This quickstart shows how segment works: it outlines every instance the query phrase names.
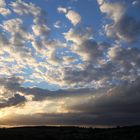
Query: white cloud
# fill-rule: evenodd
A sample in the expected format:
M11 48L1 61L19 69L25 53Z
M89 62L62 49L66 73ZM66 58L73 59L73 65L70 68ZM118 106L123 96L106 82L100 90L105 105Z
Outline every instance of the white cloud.
M14 32L18 32L20 28L20 27L22 24L23 23L21 19L17 18L15 19L10 19L6 21L3 22L3 26L2 26L4 30L5 30L11 33L12 35Z
M65 15L67 19L68 18L71 22L75 27L78 23L82 22L81 21L81 16L76 12L72 10L69 10L67 14Z
M137 0L135 1L133 1L132 4L136 6L140 4L140 2Z
M59 13L65 13L63 14L67 13L67 9L63 7L58 7L57 10Z
M14 12L20 15L31 15L36 17L37 16L41 15L41 9L33 4L34 3L27 3L21 0L17 0L16 2L12 2L11 5L13 9Z
M48 35L48 34L50 30L47 26L47 25L42 24L44 25L39 26L41 25L33 25L32 28L33 31L36 36Z
M0 14L4 16L6 16L10 14L11 13L9 9L4 8L0 8Z
M108 3L104 2L100 7L101 12L106 13L109 18L110 18L116 22L123 16L124 12L124 10L125 10L123 5L119 3Z
M84 28L80 28L78 29L70 28L68 32L64 33L63 33L65 38L67 41L71 41L79 45L86 41L87 40L91 38L92 38L93 33L92 35L92 29L88 27Z
M122 75L113 73L117 66L123 66L115 60L119 58L120 51L118 54L113 47L110 50L110 45L106 43L97 42L94 38L92 29L89 27L74 28L70 28L67 32L63 34L67 42L62 42L56 39L50 39L48 34L50 30L47 24L46 19L46 15L39 10L41 14L34 15L28 8L31 6L37 7L30 3L23 4L28 12L23 12L18 15L26 15L25 16L31 15L32 22L29 28L24 26L24 22L21 17L18 18L8 19L2 22L1 27L3 33L0 38L1 42L0 46L6 46L1 48L1 53L3 56L0 57L3 62L0 63L2 71L0 75L4 74L11 75L16 73L19 74L27 74L26 72L27 66L32 74L26 77L26 81L47 82L51 84L56 84L63 87L64 86L68 87L69 86L87 86L87 83L94 85L100 85L97 83L102 83L101 85L112 78L107 74L109 73L115 79L117 74L120 76L116 77L119 79ZM109 6L106 6L101 10L107 14L109 18L111 16L113 21L120 20L121 17L119 15L121 8L116 9L112 9L110 5L108 9L106 8ZM7 64L6 60L12 62L12 66L4 66L5 63ZM112 65L106 61L106 57L109 57L111 62L113 63ZM5 61L4 60L4 51L9 54L5 57ZM77 24L80 22L74 22L73 20L73 24ZM127 67L125 63L121 60L122 64L123 64ZM57 26L60 22L59 21L55 23ZM115 4L116 8L119 4ZM5 34L9 35L9 39ZM63 55L59 52L63 51ZM41 65L43 68L39 69ZM30 29L31 26L32 32ZM113 64L116 65L113 67ZM107 79L105 80L101 79Z
M0 14L4 16L6 16L10 14L12 12L10 10L6 8L6 4L4 0L0 0Z
M0 7L5 7L6 5L5 1L4 0L0 0Z
M81 18L80 13L79 15L76 11L72 10L69 10L63 7L58 7L57 10L59 13L64 13L67 19L70 20L71 23L75 26L79 23L81 22Z
M101 58L102 56L104 51L107 47L108 46L109 48L109 45L104 43L97 43L97 42L93 40L93 36L92 29L89 27L87 27L85 28L74 29L72 28L66 33L64 33L64 36L67 41L72 41L73 43L72 48L71 50L75 53L79 55L83 61L92 61L96 62L100 56Z
M101 5L103 4L105 0L97 0L98 4Z
M58 20L54 23L54 27L58 29L61 27L61 22L62 21Z

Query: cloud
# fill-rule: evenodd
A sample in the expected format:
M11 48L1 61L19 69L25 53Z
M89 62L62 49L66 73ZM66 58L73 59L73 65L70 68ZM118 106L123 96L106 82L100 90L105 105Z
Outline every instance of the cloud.
M0 13L1 15L6 16L10 14L11 12L7 7L6 9L6 4L4 0L1 0L0 3Z
M84 102L75 105L71 105L70 109L75 110L75 112L81 112L84 114L88 114L92 115L94 122L94 119L96 120L98 124L102 123L100 124L121 125L134 124L138 122L134 120L138 117L140 117L139 110L139 94L140 90L139 86L140 82L138 77L131 85L128 83L123 84L116 87L114 87L106 91L104 89L104 92L100 94L97 91L97 95L96 93L95 96L90 98ZM106 119L101 119L101 118L105 118ZM131 117L132 119L132 120L130 119Z
M47 26L43 24L42 26L37 25L33 25L32 28L33 31L36 36L48 35L48 34L50 30Z
M82 27L78 28L71 28L67 31L69 32L63 33L65 38L67 41L71 41L75 43L76 44L80 45L81 44L87 40L91 38L92 38L93 35L92 30L90 27L83 27L85 28Z
M60 112L54 113L47 113L43 110L37 109L35 113L33 111L32 120L30 114L17 114L14 116L9 118L8 116L0 123L6 125L6 123L13 123L17 125L22 125L22 123L27 125L56 124L63 125L61 124L70 125L95 125L100 126L100 125L104 126L108 125L112 126L117 125L133 125L137 124L140 116L139 111L139 95L140 89L139 87L140 81L138 76L137 79L131 83L127 82L117 86L113 86L110 88L105 87L105 88L99 90L89 89L76 89L78 90L72 89L66 90L50 91L38 88L25 88L20 86L20 79L13 78L7 79L7 83L3 81L5 80L1 80L1 84L4 83L10 88L15 87L12 91L17 91L23 94L28 95L33 95L33 101L38 101L44 106L42 101L45 100L48 102L51 101L51 106L54 106L55 110L59 106ZM11 106L17 105L23 101L24 97L20 97L19 95L15 95L15 96L8 99L7 103ZM5 105L1 104L1 108L10 107ZM62 113L63 110L67 110L68 112ZM16 81L19 81L17 84L16 85ZM36 105L37 107L37 102Z
M11 19L3 22L3 29L12 33L14 32L12 31L16 32L18 32L16 31L20 29L20 25L23 23L21 19L17 18L18 19ZM14 28L17 30L12 29Z
M0 122L3 125L17 125L15 126L20 125L58 125L56 124L63 125L82 125L86 124L88 125L92 125L91 120L92 117L88 118L87 117L85 114L73 113L57 113L53 114L51 113L47 114L43 113L39 113L37 114L33 114L35 115L31 117L31 115L14 115L13 114L12 119L8 117L7 117L1 121ZM80 123L83 122L82 124Z
M59 13L65 13L63 14L67 13L67 9L63 7L58 7L57 10Z
M65 15L68 20L70 20L71 23L75 26L81 22L81 16L80 16L78 12L77 14L77 12L73 10L69 10L63 7L58 7L57 10L60 14L61 13L65 14Z
M16 11L16 13L20 15L20 17L16 15L17 16L10 19L3 20L0 26L0 29L1 33L0 37L1 43L0 41L1 49L1 58L5 57L5 61L4 62L4 58L2 63L3 71L0 72L3 75L11 75L17 73L23 74L23 73L22 69L26 69L27 64L31 69L39 64L35 62L37 61L35 56L40 55L41 51L42 47L43 48L44 56L42 53L42 57L47 58L46 54L45 53L47 49L48 48L43 47L43 39L45 40L48 36L50 30L46 24L45 13L42 12L40 8L39 8L33 4L29 3L25 3L24 1L17 1L11 3L12 9ZM29 16L30 16L33 23L28 27L24 24L23 15L26 19L28 15ZM9 59L13 60L10 67L3 64ZM19 14L17 9L17 12L15 9L22 8L22 6L27 8L26 9L26 13L23 9L19 10ZM29 10L34 9L38 10L38 14L34 14L34 11ZM30 29L31 25L34 28L33 33ZM27 46L30 44L30 47ZM31 9L29 8L32 7ZM6 47L1 47L4 46ZM3 72L6 71L8 72Z
M139 39L139 20L129 14L128 10L125 3L110 1L98 1L100 10L107 18L103 18L103 25L106 35L103 36L103 41L97 33L96 28L94 30L88 26L77 26L81 21L81 15L74 11L62 7L58 7L58 12L63 13L72 24L66 32L61 34L60 38L53 38L53 34L51 29L46 18L46 13L39 7L32 3L19 0L10 3L10 8L13 15L9 18L7 17L2 20L0 24L0 78L0 109L6 117L0 116L3 120L0 121L0 124L6 123L25 124L55 124L104 125L121 125L134 124L139 121L139 97L140 55L140 51L137 44L131 44ZM60 28L61 23L58 19L54 24L54 28ZM0 8L6 8L4 1L0 1L3 6ZM28 26L27 26L25 21L30 18ZM46 88L50 88L54 90L40 88L40 85ZM115 38L113 40L107 37ZM21 107L22 103L25 105ZM3 121L5 117L5 122Z
M43 36L48 35L49 30L50 30L48 26L46 24L46 19L43 17L45 17L45 13L44 11L40 9L41 8L32 3L27 3L21 0L17 0L19 1L13 2L11 4L12 7L14 12L19 15L23 16L25 15L29 15L33 17L33 21L34 25L33 24L32 29L35 35L38 36Z
M19 106L23 104L27 101L25 96L20 94L17 90L17 87L19 87L20 83L22 80L20 78L10 77L11 78L6 79L8 78L1 78L0 81L0 89L1 87L0 94L0 98L1 96L0 103L0 108L10 107L13 106L17 106L17 105Z
M105 28L105 30L108 36L119 39L129 42L132 42L137 40L140 34L140 27L139 29L140 22L131 17L127 16L123 16L125 17L122 17L120 21L113 25L107 25ZM126 24L127 22L127 26Z
M87 65L89 66L85 66L85 68L83 70L71 68L67 68L64 70L64 74L62 75L64 75L63 80L64 81L69 84L74 84L75 86L75 84L79 85L77 84L83 85L87 83L89 83L93 81L93 80L97 80L101 78L98 74L101 72L99 69L95 69L91 66L93 65Z
M67 14L65 15L67 19L68 18L71 22L75 27L78 23L82 22L81 21L81 16L76 12L72 10L69 10Z
M140 35L140 21L139 21L133 17L128 15L126 7L121 3L115 3L104 2L100 7L100 9L102 13L106 13L108 17L109 18L113 21L112 22L111 24L106 24L105 27L105 31L107 36L113 38L117 39L118 40L122 40L128 42L133 42L137 40Z
M42 42L45 48L46 46L47 50L45 54L46 55L48 59L48 63L52 64L50 65L56 66L60 65L62 62L62 58L61 57L57 55L58 50L61 49L66 48L66 44L65 43L60 41L61 40L57 40L53 39L55 40L51 40L49 41L43 40Z
M18 93L18 92L22 93L26 95L33 95L33 99L31 100L36 101L46 100L48 98L52 99L68 97L74 96L78 96L88 94L90 94L95 90L93 89L84 88L80 89L61 89L54 91L49 90L45 89L43 89L36 87L28 87L26 88L22 86L22 84L24 81L24 80L18 77L10 77L7 79L2 79L1 77L0 82L1 86L5 88L1 91L4 92L6 91L13 95L13 93Z
M4 101L3 100L1 104L0 102L0 108L10 107L13 106L17 106L18 104L18 106L25 103L26 102L26 98L25 97L18 94L14 94L14 96Z
M5 32L9 33L9 39L10 40L6 39L8 37L6 36L2 38L5 38L5 40L7 40L8 41L4 43L7 43L4 45L7 45L7 49L9 46L10 50L12 50L13 52L17 51L15 52L18 53L22 56L22 55L31 56L31 50L30 52L29 48L27 48L25 44L27 40L29 41L31 37L31 36L27 31L26 33L26 28L24 28L23 23L23 21L21 19L17 18L13 19L10 19L6 21L5 20L1 26Z
M3 14L1 15L6 16L10 14L10 10L5 8L1 8L0 6L0 14Z
M105 0L97 0L98 4L101 5L103 4Z
M6 5L5 1L3 0L1 0L0 3L0 7L5 7Z
M125 11L124 6L122 4L118 3L112 3L104 2L100 7L100 11L107 14L107 16L116 22L121 18Z
M103 93L99 94L100 93L95 94L95 97L92 97L90 98L86 101L80 104L72 105L72 109L76 109L78 112L78 110L84 112L91 112L97 114L104 114L109 113L107 114L122 113L133 113L135 114L139 109L137 106L137 105L139 102L139 79L138 81L134 81L131 86L127 85L127 83L126 83L123 85L117 86L119 87L114 87L108 90L109 91L104 91L107 93Z
M131 61L138 64L139 63L137 63L140 58L139 52L140 52L139 48L123 48L117 45L114 46L110 48L109 49L108 53L110 58L114 61L121 61L122 64L122 61L128 62L127 61L131 62ZM129 58L130 56L131 58L132 59Z
M140 78L139 77L132 83L125 83L121 85L116 86L109 89L105 89L99 90L96 92L91 91L90 95L85 92L84 89L82 93L86 93L77 97L74 94L77 92L73 92L73 97L70 93L70 96L68 96L72 98L63 98L63 96L62 96L62 100L64 103L62 108L65 108L69 111L65 113L53 113L37 112L31 117L29 114L25 115L16 114L15 116L8 118L10 117L5 117L5 121L1 120L1 124L8 123L12 123L18 125L22 125L22 123L28 125L39 125L43 124L66 125L85 125L102 126L106 126L127 125L135 125L139 123L140 113L139 114L140 108L139 110L140 98L140 93L139 95L140 90L139 86L140 82ZM79 89L79 93L81 93L81 92Z
M104 50L107 48L108 44L106 43L98 43L92 39L93 37L92 33L92 29L88 27L84 28L80 27L82 28L75 29L71 28L67 33L64 33L64 36L67 41L69 41L73 42L73 44L72 51L79 55L83 61L94 61L96 62L98 58L103 56Z
M135 77L138 75L138 65L135 67L128 67L125 62L120 65L120 62L115 61L110 57L111 49L108 49L112 46L108 43L104 42L99 42L94 39L94 33L90 27L70 28L67 32L63 34L67 42L62 42L56 39L48 39L49 33L49 28L46 24L46 20L45 15L41 10L36 16L30 13L32 12L24 13L23 11L23 15L30 15L33 19L33 24L30 26L33 30L33 35L26 26L25 28L23 22L22 18L15 18L7 20L2 23L1 27L4 31L10 35L9 40L3 33L1 36L2 41L1 43L7 47L3 48L10 56L10 57L14 57L13 61L13 67L3 68L4 75L6 70L8 74L13 74L13 72L20 74L26 73L25 70L28 65L31 73L27 79L27 81L32 81L37 80L38 82L43 81L47 82L50 84L56 84L62 87L65 86L67 87L72 86L88 86L92 84L92 86L99 87L100 82L101 87L106 85L107 83L111 83L111 79L119 80L117 79L124 80L128 73L124 74L126 69L130 68L129 70L136 72ZM69 56L72 54L64 55L60 54L61 49L69 51L69 53L73 53L72 57ZM118 20L120 18L116 12L114 16L111 11L110 16L111 16ZM30 3L26 3L26 7L32 6L37 7ZM75 65L76 61L78 62L82 61L82 65L81 63ZM126 60L127 56L124 55L122 59ZM112 77L112 78L108 75L109 71ZM32 46L27 47L29 43ZM120 68L124 68L123 72L119 70L123 70ZM119 13L121 11L121 7L120 10L118 8ZM108 61L108 56L111 62ZM71 58L66 60L65 58ZM117 71L115 75L115 70ZM106 78L106 83L104 82ZM132 62L134 64L132 59L131 63ZM109 70L106 69L109 68Z
M61 22L62 21L58 20L54 23L54 27L58 29L61 28Z
M20 115L18 114L14 115L13 114L11 118L7 116L0 121L1 125L9 125L9 124L13 126L22 125L58 125L79 125L83 126L83 125L96 127L116 126L116 124L119 125L123 126L124 125L129 125L129 124L133 125L137 125L139 122L140 117L138 115L137 117L135 116L129 115L126 117L120 115L118 116L114 116L112 117L108 115L100 116L98 117L93 115L93 114L75 113L51 113L47 114L41 113L43 114L39 113L38 114L30 115ZM137 114L139 114L138 112ZM120 119L121 118L123 119Z
M133 1L132 3L134 6L138 6L140 4L139 1L135 0L137 1Z
M8 41L7 38L5 38L0 32L0 46L2 50L2 46L6 45L7 43L8 45Z
M41 9L33 4L34 3L27 3L21 0L17 0L16 2L12 2L10 5L12 6L12 10L17 14L22 15L28 15L35 16L35 17L40 15L41 13Z

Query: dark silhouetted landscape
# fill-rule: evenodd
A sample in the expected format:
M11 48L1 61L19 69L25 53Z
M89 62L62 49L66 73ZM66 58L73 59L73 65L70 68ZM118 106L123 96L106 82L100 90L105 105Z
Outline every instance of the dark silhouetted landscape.
M140 138L140 126L123 127L109 128L91 128L77 127L65 126L61 127L47 126L40 126L36 127L26 127L8 128L1 128L0 131L0 139L3 140L12 140L10 139L19 140L139 140Z

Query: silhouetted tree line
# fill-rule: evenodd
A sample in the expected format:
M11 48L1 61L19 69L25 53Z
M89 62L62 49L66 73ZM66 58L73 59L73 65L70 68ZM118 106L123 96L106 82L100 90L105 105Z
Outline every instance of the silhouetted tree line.
M90 128L72 127L30 127L12 128L1 128L0 131L0 140L140 140L140 126L134 126L132 127L120 127L103 129L95 128Z

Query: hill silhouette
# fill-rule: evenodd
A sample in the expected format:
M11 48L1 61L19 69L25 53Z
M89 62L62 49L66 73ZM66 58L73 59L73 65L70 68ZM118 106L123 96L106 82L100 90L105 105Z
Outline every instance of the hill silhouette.
M140 126L123 127L111 128L91 128L73 127L62 127L44 126L38 126L34 127L26 127L8 128L1 128L0 131L0 139L5 140L12 140L10 139L17 140L140 140Z

